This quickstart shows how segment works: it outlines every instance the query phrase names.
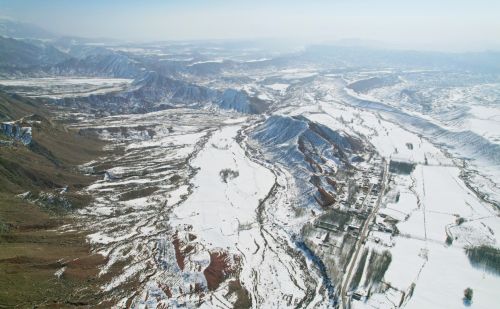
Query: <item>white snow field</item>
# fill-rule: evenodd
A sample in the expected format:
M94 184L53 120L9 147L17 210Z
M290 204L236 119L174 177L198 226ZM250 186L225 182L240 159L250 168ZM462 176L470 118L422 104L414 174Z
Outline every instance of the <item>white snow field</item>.
M242 257L240 279L250 294L254 307L266 308L289 307L312 294L309 279L310 275L305 274L300 262L295 260L287 250L289 240L287 234L281 235L272 231L273 225L260 214L258 208L262 207L275 182L275 175L268 169L250 160L235 139L238 130L242 128L241 124L227 126L213 133L205 147L192 162L193 167L200 169L193 180L193 192L186 201L173 211L172 226L191 226L192 232L200 236L207 249L223 249ZM224 306L223 296L227 291L223 289L214 293L219 296L208 300L202 307L210 308ZM233 172L225 181L220 174L226 170Z
M0 79L0 86L15 87L16 93L29 97L34 97L57 99L79 97L84 97L94 95L123 91L132 83L133 79L117 78L100 78L66 77L47 77L43 78L9 79Z
M209 246L213 248L222 248L237 252L237 244L244 244L248 247L249 241L240 241L240 229L246 230L245 226L257 226L256 211L260 201L267 195L274 182L274 176L269 170L249 160L242 149L235 140L236 135L241 126L228 126L214 132L203 149L191 163L193 167L200 169L192 181L194 186L193 192L185 202L174 210L172 221L174 225L187 224L193 226L193 231L200 235L201 239ZM225 171L232 173L225 180L221 174Z
M353 308L394 308L402 304L406 308L467 308L462 299L464 290L468 287L474 288L473 308L492 308L496 306L496 293L500 285L500 278L496 275L471 265L465 253L466 246L486 244L498 247L496 236L500 230L500 223L496 209L490 204L485 202L469 189L460 177L460 169L441 151L424 139L393 124L382 121L369 121L370 116L362 115L364 126L375 128L374 132L379 132L371 140L381 153L394 159L413 162L418 164L411 175L395 175L393 179L393 189L401 194L397 203L390 202L379 212L401 221L397 225L400 235L392 237L381 244L370 244L373 248L388 249L392 254L392 261L383 280L392 287L381 295L374 294L365 302L353 301ZM413 284L416 284L411 299L403 301L404 293L408 294ZM448 233L454 239L451 247L445 244ZM410 150L404 145L410 141L414 147ZM464 218L465 222L460 225L456 223L458 218ZM426 165L423 158L427 158Z
M334 80L323 80L318 86L331 94L319 100L311 100L291 109L285 107L281 110L288 115L300 115L338 130L350 130L365 136L384 158L416 164L415 170L409 175L392 174L389 195L399 194L398 203L388 197L379 212L383 217L377 216L376 222L383 222L386 217L397 219L398 236L376 231L371 232L366 246L379 251L390 250L393 259L382 281L388 284L387 290L375 292L366 300L351 300L352 308L467 308L463 300L464 289L471 287L474 291L473 308L494 308L497 303L496 293L500 287L500 277L484 269L472 266L464 249L471 246L488 245L499 248L497 236L500 231L500 222L497 208L469 188L465 181L473 183L473 179L463 177L466 172L462 161L453 156L430 136L410 130L390 117L371 109L353 106L338 95L339 84ZM495 176L499 168L490 165L490 170L481 169ZM307 98L307 91L319 87L315 84L301 94ZM446 244L447 234L454 239L451 245ZM494 118L499 109L494 107L490 114ZM491 196L499 193L494 186ZM457 224L459 218L465 219L464 223ZM478 190L489 190L484 186ZM411 297L404 298L411 292Z
M237 143L238 134L245 141L244 129L251 119L238 114L214 117L210 112L177 109L140 115L113 116L81 123L81 127L92 130L109 142L116 154L87 164L85 168L98 169L103 162L112 162L112 168L107 168L103 178L85 189L96 197L95 203L79 212L85 218L81 224L94 232L87 237L95 250L108 258L108 263L101 271L101 275L107 274L116 263L126 261L128 265L102 289L122 299L121 304L126 304L128 296L119 294L120 287L137 278L145 282L133 303L137 306L197 306L200 295L183 293L196 285L206 289L209 285L204 272L209 266L215 254L225 254L230 272L234 265L238 270L203 298L203 305L209 308L228 305L234 299L228 295L229 283L238 280L247 291L254 307L259 308L292 307L306 302L317 307L329 307L320 279L313 266L301 257L283 224L290 219L293 186L282 173L257 157L250 156L244 142Z

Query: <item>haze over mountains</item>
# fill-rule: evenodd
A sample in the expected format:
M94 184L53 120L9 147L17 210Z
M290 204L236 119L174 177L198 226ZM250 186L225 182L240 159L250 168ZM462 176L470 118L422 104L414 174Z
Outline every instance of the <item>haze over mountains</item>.
M90 0L83 3L68 3L63 1L53 0L41 5L35 0L16 1L2 0L2 15L28 21L65 36L118 38L125 41L206 40L248 40L263 38L273 40L286 38L308 44L356 38L369 42L378 41L386 47L422 50L457 51L499 50L498 30L500 26L497 16L500 8L497 0L478 0L473 3L463 0L405 2L390 0L382 0L374 4L367 4L362 1L339 1L319 0L312 2L276 0L271 2L260 0L250 2L218 0L208 3L198 0L185 2L153 0L146 4L128 0L115 3Z

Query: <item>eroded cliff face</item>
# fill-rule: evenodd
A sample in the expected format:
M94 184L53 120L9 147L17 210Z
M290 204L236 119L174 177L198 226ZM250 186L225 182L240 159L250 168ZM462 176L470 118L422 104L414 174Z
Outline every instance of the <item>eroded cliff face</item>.
M25 145L29 145L32 141L32 127L23 126L20 122L15 121L13 122L5 122L0 124L0 132L3 136L8 138L7 143L14 141L18 141Z
M353 132L348 133L340 128L333 129L323 124L311 120L303 116L293 116L273 115L254 129L250 143L261 150L264 158L287 171L290 177L289 183L294 183L297 196L293 201L294 213L286 219L301 220L301 229L289 228L289 233L295 241L296 248L312 262L319 271L331 305L337 304L343 275L354 252L359 228L363 223L371 209L372 205L357 204L357 208L349 207L357 198L355 191L371 192L369 180L370 169L378 170L381 162L373 158L373 149L369 142ZM360 198L365 199L364 194L360 194Z

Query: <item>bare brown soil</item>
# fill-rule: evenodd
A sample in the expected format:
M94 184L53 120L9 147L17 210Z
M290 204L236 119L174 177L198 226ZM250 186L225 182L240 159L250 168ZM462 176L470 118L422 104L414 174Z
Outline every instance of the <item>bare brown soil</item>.
M216 251L210 253L210 263L208 267L204 271L204 275L206 279L207 283L208 289L212 291L216 290L220 285L223 282L236 272L237 266L231 261L231 257L225 252L220 252Z
M238 280L233 280L228 283L228 293L225 298L232 295L236 295L236 301L233 306L235 308L239 308L244 309L253 307L252 306L252 301L248 292L241 284L242 283Z
M178 237L178 232L176 231L173 237L172 245L173 244L174 245L176 260L178 265L182 272L184 270L185 264L184 259L185 261L185 257L181 250L181 243Z
M25 146L21 144L0 147L0 307L39 308L62 308L84 306L95 306L103 297L99 288L102 283L97 279L98 269L105 262L102 256L91 253L84 234L79 232L58 232L60 226L74 222L70 215L74 209L84 207L91 201L91 197L80 192L82 188L94 181L94 177L84 175L78 171L77 166L93 159L102 154L101 150L104 143L98 140L80 135L78 131L67 130L63 125L54 121L50 113L50 108L37 101L9 95L0 92L0 121L16 120L29 116L37 121L32 123L33 141L31 145ZM35 197L40 192L58 192L65 187L69 188L65 196L71 206L67 209L58 207L46 208L15 196L29 190ZM62 275L58 277L54 273L64 268Z

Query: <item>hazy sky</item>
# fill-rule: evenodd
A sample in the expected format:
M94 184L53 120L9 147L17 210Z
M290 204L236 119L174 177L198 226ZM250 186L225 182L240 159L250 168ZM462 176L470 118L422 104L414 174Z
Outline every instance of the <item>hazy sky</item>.
M118 1L90 0L0 0L0 15L34 23L57 33L90 37L110 37L134 40L236 39L261 38L287 38L310 42L331 41L347 38L356 38L386 42L393 46L417 49L466 50L500 49L500 0L310 0L306 1L290 0L185 0L181 1L165 0L122 0Z

